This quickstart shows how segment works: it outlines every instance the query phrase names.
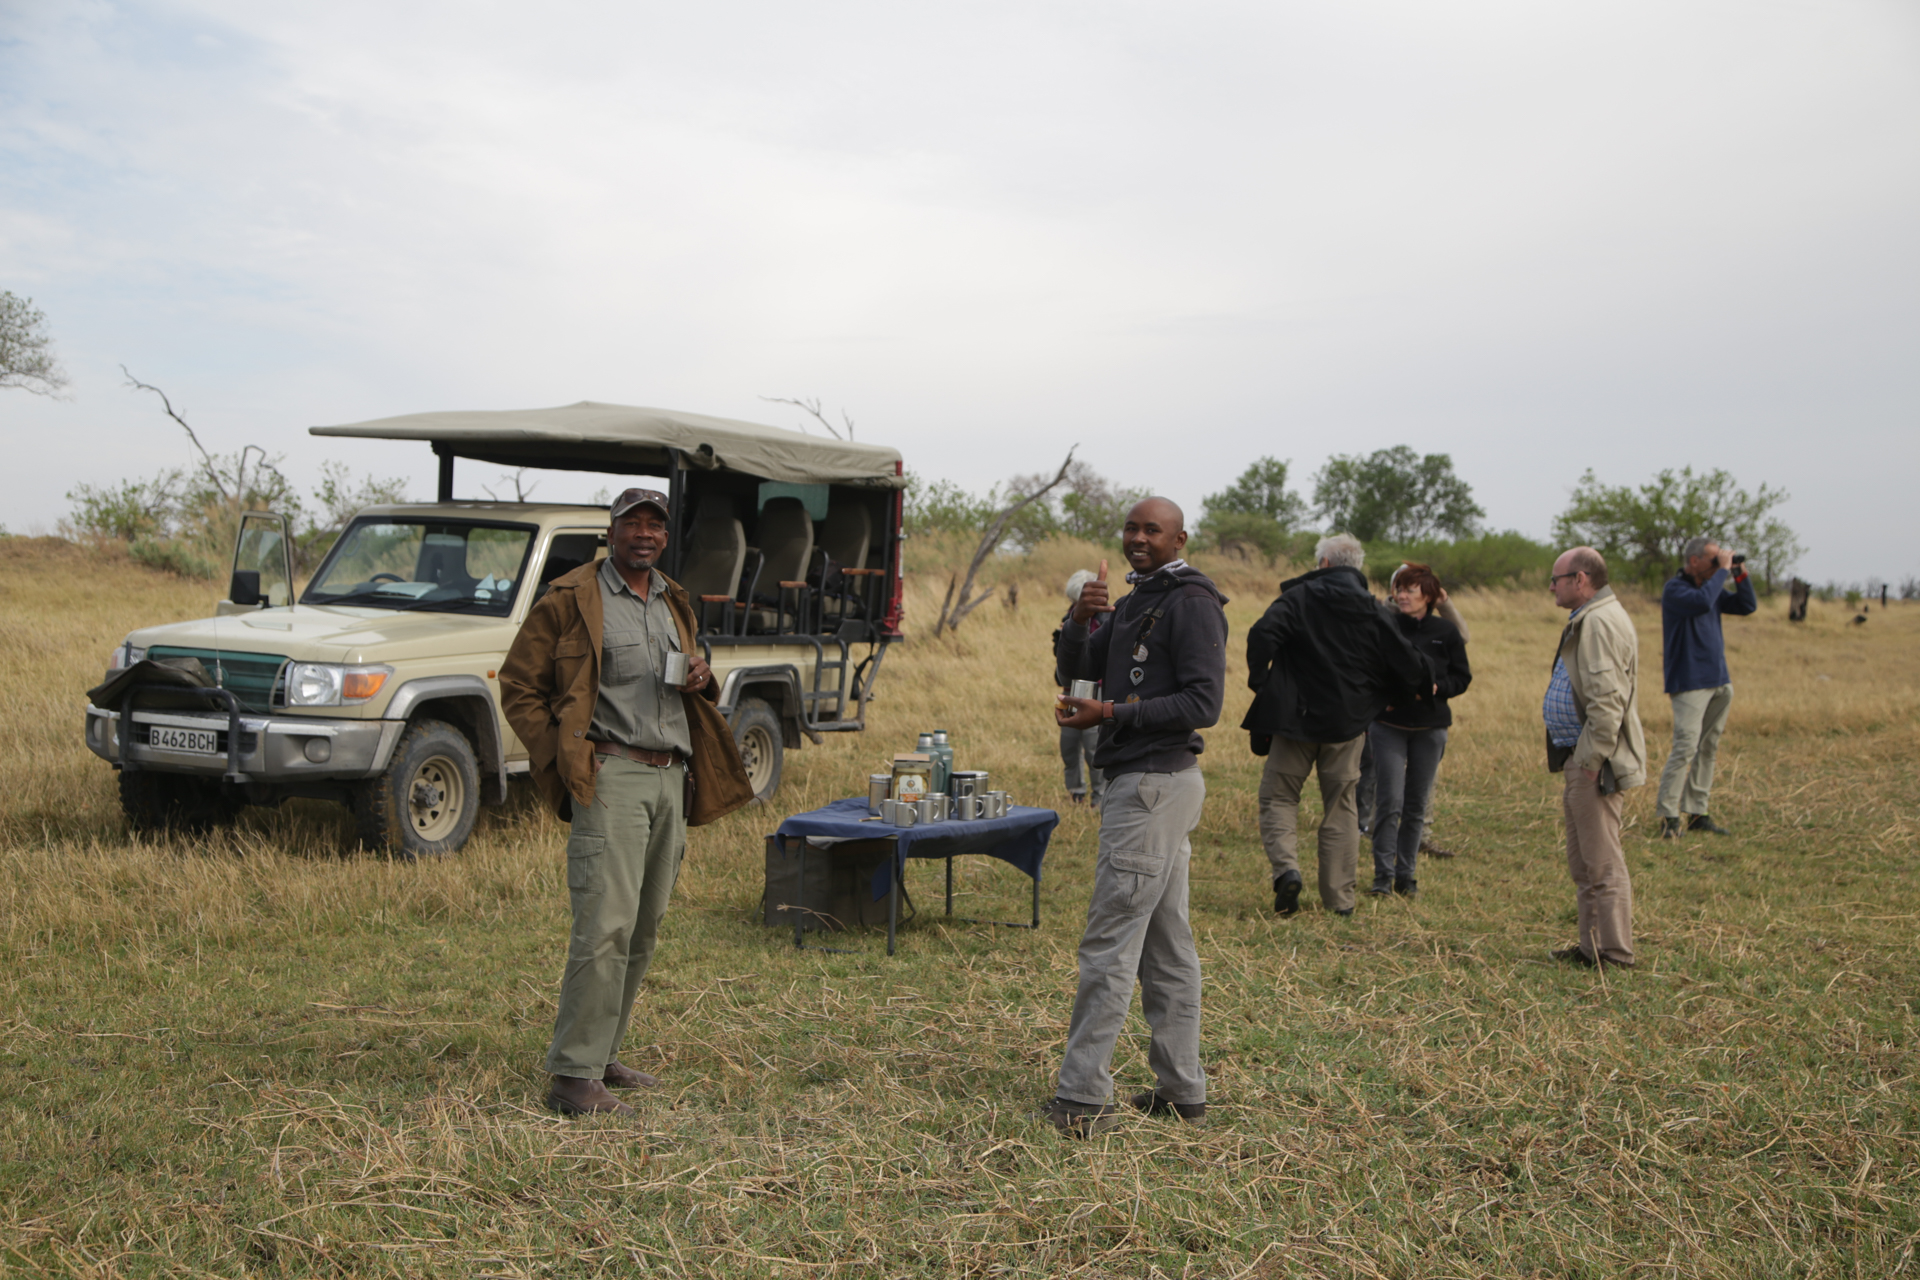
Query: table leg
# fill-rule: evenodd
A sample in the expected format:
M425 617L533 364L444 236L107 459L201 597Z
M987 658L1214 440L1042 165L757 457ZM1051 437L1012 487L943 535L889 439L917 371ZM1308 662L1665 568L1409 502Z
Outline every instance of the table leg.
M1039 903L1040 892L1039 879L1037 874L1033 880L1032 895L1032 928L1037 930L1040 924Z
M804 948L803 933L806 899L804 891L804 880L807 844L805 837L800 837L800 861L798 871L797 903L794 909L794 944L797 950Z
M951 917L953 913L952 901L954 884L953 855L949 854L946 859L946 891L945 912L946 916Z
M898 838L895 837L891 856L893 861L889 902L887 945L887 954L892 957L895 953L895 942L903 867L898 845Z

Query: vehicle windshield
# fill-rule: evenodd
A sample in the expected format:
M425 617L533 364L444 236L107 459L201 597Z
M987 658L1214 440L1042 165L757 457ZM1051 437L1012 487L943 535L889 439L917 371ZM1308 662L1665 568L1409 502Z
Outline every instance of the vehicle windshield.
M364 606L384 609L471 613L500 617L508 616L535 531L534 526L486 524L374 516L350 525L302 596L302 603Z

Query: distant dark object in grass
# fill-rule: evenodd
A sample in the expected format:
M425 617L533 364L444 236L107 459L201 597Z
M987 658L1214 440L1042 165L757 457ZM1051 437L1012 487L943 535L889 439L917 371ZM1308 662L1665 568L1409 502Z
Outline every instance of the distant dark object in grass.
M1791 622L1805 621L1810 593L1810 585L1796 576L1790 581L1790 605L1788 617Z

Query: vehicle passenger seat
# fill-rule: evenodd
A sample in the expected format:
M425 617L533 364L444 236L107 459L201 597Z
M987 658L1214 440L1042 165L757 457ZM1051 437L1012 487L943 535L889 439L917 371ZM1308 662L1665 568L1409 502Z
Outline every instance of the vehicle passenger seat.
M811 593L805 581L813 550L813 524L802 502L795 497L769 499L759 517L756 540L757 548L765 558L753 602L767 607L753 609L749 629L763 632L780 630L785 615L794 615L797 626L811 611L807 604Z

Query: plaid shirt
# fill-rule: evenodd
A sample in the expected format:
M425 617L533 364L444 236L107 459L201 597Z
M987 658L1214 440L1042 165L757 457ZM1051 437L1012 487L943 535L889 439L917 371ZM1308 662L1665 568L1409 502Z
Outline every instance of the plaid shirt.
M1571 747L1577 743L1581 732L1581 724L1572 693L1570 677L1563 660L1556 659L1551 678L1543 702L1543 717L1551 743L1557 747Z

